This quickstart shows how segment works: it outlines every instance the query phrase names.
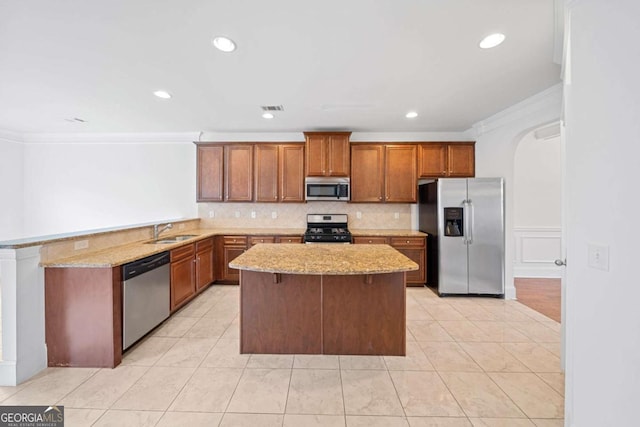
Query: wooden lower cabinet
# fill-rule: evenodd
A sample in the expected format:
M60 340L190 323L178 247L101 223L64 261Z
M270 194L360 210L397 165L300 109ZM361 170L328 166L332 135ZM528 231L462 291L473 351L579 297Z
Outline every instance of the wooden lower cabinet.
M303 236L280 236L276 237L276 242L279 243L303 243Z
M195 243L196 248L195 263L195 271L196 293L201 291L214 281L215 277L214 264L214 238L209 238Z
M195 277L195 270L194 265L195 245L191 244L172 250L170 255L171 259L170 272L171 294L171 303L170 308L172 312L181 306L196 294Z
M423 286L426 281L426 238L421 236L404 237L398 236L353 236L353 244L388 244L418 264L419 269L415 271L411 271L407 272L407 286Z
M203 290L214 281L215 276L214 267L214 245L213 238L209 238L191 244L180 247L171 251L171 265L170 269L171 291L171 303L170 307L172 312L188 302L198 293Z
M239 283L239 270L230 268L228 264L239 255L246 251L248 243L248 236L237 235L235 236L218 236L218 250L220 262L218 272L219 270L218 280L222 282L228 282Z

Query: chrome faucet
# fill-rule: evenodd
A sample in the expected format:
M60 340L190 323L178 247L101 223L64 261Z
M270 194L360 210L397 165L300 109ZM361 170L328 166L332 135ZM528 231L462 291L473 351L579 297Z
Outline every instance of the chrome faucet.
M174 226L170 223L167 224L161 227L161 224L157 224L153 226L153 230L154 236L153 235L154 240L158 240L159 234L164 231L168 229L170 229Z

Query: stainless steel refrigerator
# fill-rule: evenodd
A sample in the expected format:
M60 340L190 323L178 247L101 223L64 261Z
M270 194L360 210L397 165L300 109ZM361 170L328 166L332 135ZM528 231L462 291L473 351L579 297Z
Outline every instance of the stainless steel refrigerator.
M504 296L504 183L502 178L471 178L467 179L445 178L419 186L419 227L421 231L428 233L427 258L427 283L431 286L437 286L439 295L467 294Z

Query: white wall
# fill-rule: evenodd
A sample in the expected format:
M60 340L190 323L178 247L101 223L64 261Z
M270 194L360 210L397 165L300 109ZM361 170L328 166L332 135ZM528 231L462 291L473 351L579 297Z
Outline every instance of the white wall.
M570 49L565 91L567 234L566 304L567 364L566 399L566 425L575 427L624 426L638 425L638 408L640 392L640 287L638 283L638 264L640 233L636 223L640 205L638 171L640 160L640 103L638 99L640 92L640 28L637 24L640 17L640 3L636 0L618 0L613 4L596 0L583 0L570 2L567 11L570 22ZM589 267L587 261L588 245L594 243L609 248L609 269L605 271Z
M22 237L23 231L22 209L23 201L24 148L22 143L17 136L11 135L4 133L0 133L0 241Z
M558 120L560 116L562 92L559 84L474 125L476 136L476 177L503 177L505 181L505 298L515 298L515 288L513 284L515 251L514 227L515 195L514 160L517 146L525 135L535 128Z
M559 136L548 139L536 139L533 131L523 137L516 150L514 164L514 228L515 250L514 277L560 277L562 271L554 264L554 260L561 258L562 168L561 145Z
M561 181L562 167L560 137L558 136L547 140L535 138L533 131L524 137L518 146L516 151L514 164L515 200L515 210L514 221L515 227L561 227Z
M189 141L152 143L142 142L109 142L77 139L71 143L41 140L37 142L26 142L24 152L26 169L24 184L24 235L34 236L180 218L197 216L195 200L195 145Z

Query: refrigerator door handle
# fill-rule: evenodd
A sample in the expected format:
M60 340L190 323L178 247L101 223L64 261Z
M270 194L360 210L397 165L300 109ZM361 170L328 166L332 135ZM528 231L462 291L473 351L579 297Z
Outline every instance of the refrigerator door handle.
M469 236L470 238L469 225L469 215L470 211L469 200L466 199L462 201L463 207L463 231L464 237L463 242L466 246L470 243Z
M473 243L473 239L474 217L474 207L471 199L467 200L468 211L467 218L468 228L467 232L468 240L467 238L468 244L472 244Z

